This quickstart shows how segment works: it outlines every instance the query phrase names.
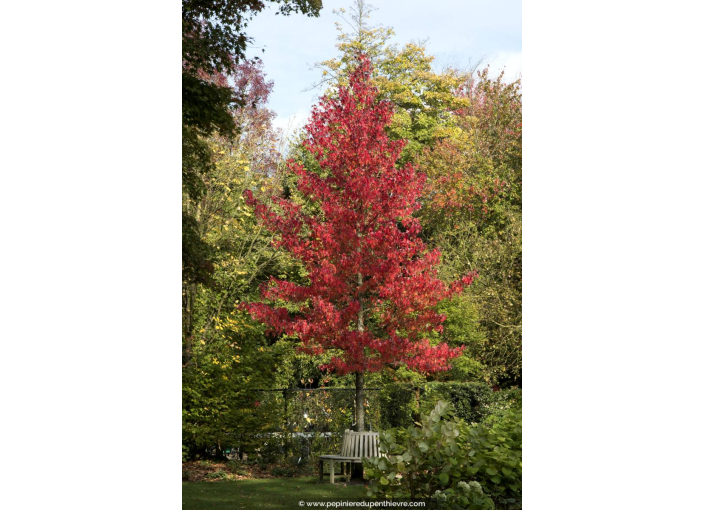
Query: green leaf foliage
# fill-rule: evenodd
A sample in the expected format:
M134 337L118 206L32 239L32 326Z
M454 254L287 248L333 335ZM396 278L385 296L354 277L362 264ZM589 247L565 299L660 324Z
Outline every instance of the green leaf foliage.
M478 382L446 381L422 383L418 386L407 383L383 382L380 392L382 426L386 428L407 427L419 420L421 413L426 414L431 412L439 399L447 402L456 416L468 423L480 423L492 414L503 414L521 407L521 389L515 389L495 391L486 383Z
M456 488L450 488L442 491L438 490L431 498L435 503L439 510L493 510L496 508L493 501L484 493L480 484L476 481L468 482L461 481L457 483Z
M406 44L402 47L389 42L394 34L393 28L370 25L370 19L375 8L366 0L356 0L348 12L344 9L335 10L344 23L336 23L339 34L337 46L339 53L337 57L318 63L314 66L322 72L321 80L314 86L328 86L326 93L331 94L338 84L346 84L357 55L362 51L370 58L374 67L372 82L379 90L381 98L391 101L396 106L396 112L391 126L386 129L393 139L403 139L407 141L399 163L405 163L414 159L427 147L432 147L437 141L451 134L454 125L452 112L468 105L467 100L454 92L462 86L462 73L451 69L436 73L432 68L434 57L427 54L424 43L419 41Z
M444 495L435 497L449 508L494 508L510 510L521 508L522 441L520 412L513 411L500 417L491 417L483 423L469 425L454 415L448 402L439 401L429 414L424 414L418 425L402 428L389 429L380 434L380 451L383 457L365 460L366 472L370 480L368 495L383 498L399 498L424 499L432 497L439 492ZM467 482L476 482L471 486L465 486ZM488 503L485 496L489 497L493 503Z

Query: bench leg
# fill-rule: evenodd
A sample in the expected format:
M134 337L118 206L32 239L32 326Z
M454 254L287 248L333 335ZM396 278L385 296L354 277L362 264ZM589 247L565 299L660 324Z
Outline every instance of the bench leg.
M350 462L348 466L347 473L347 483L350 483L351 479L352 468L353 464Z
M323 460L319 460L319 482L322 483L323 481Z
M334 478L335 477L334 460L330 460L330 483L333 484L335 483Z

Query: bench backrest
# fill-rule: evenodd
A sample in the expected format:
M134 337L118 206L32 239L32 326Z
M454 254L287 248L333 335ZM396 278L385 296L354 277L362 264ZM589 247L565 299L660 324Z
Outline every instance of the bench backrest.
M379 432L358 432L346 430L343 437L342 449L341 456L348 457L379 457Z

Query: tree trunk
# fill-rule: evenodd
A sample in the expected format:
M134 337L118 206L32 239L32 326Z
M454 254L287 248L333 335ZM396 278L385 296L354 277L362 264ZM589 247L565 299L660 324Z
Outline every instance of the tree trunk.
M364 432L364 372L357 372L355 381L356 397L356 432ZM359 299L359 309L358 314L357 329L360 333L364 331L364 302L361 296ZM361 273L358 273L358 288L361 288L363 284L363 278Z
M355 395L356 407L355 411L356 425L356 432L364 432L365 413L364 406L364 372L357 372L355 375ZM353 468L351 475L351 481L355 480L359 482L363 481L363 464L352 463ZM364 303L361 297L359 301L360 306L358 316L357 331L364 332ZM358 284L361 288L363 281L362 276L360 272L358 275Z
M355 379L355 401L356 399L355 412L356 423L355 430L358 432L364 432L364 417L365 413L364 408L364 372L357 372ZM359 483L363 483L363 465L359 463L352 463L351 480Z
M228 460L224 452L224 450L219 440L218 439L215 451L215 460L221 461L225 461Z
M193 307L196 288L195 284L190 283L185 286L184 306L183 334L185 341L182 347L182 365L188 365L192 356L193 332Z
M356 432L364 432L364 417L365 413L364 408L364 375L362 372L358 372L355 379L356 401L356 408L355 412L356 420Z

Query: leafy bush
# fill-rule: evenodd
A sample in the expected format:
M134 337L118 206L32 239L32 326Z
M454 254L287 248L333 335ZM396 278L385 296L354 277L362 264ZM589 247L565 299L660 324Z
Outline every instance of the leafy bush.
M381 421L384 428L406 427L413 424L413 415L415 411L416 400L414 388L408 385L396 384L388 384L382 389L380 397L381 407Z
M497 413L509 407L520 407L520 390L506 390L494 392L488 384L480 382L451 382L429 382L420 388L415 388L411 385L394 383L385 385L380 394L382 428L408 427L414 423L414 419L418 419L418 411L422 414L428 414L439 400L450 403L456 415L468 423L478 423L485 419L488 415Z
M215 457L219 462L234 457L266 469L284 463L288 456L300 457L304 460L316 459L318 455L340 452L342 432L353 424L354 391L332 387L327 389L277 392L244 392L231 405L237 406L244 405L239 401L246 395L250 399L246 416L247 429L239 421L233 430L228 426L223 429L206 427L205 422L192 430L193 436L184 435L183 460L207 459L221 451L224 455ZM375 430L412 426L422 414L430 412L439 399L449 403L456 416L463 419L468 423L481 422L490 414L501 414L520 406L521 390L504 390L494 393L486 383L470 382L424 382L404 374L403 382L392 382L380 379L370 383L372 388L379 387L381 391L367 391L366 414L365 422ZM225 433L230 430L238 432Z
M487 408L489 415L498 416L502 416L512 411L520 410L522 406L522 393L520 389L516 388L512 388L491 393L487 402Z
M302 457L298 457L294 455L287 458L285 462L287 466L294 468L299 468L308 465L310 459Z
M225 471L219 470L218 471L212 472L205 475L205 479L210 480L226 480L230 478L230 474Z
M492 398L493 391L488 384L476 382L445 382L443 383L430 383L426 385L421 402L421 413L429 413L439 400L451 403L456 415L468 423L479 423L488 415L489 409L488 405Z
M495 506L492 500L484 493L480 484L475 481L467 482L459 481L456 489L447 489L443 491L437 491L431 498L436 502L438 510L494 510Z
M368 495L420 498L428 498L438 490L449 488L453 481L458 481L462 479L463 460L467 464L467 453L462 450L461 436L467 427L458 417L450 418L452 413L448 403L440 401L430 414L421 418L420 427L413 426L406 428L391 429L380 433L380 451L382 457L366 460L367 473L371 480Z
M283 458L285 450L285 446L281 438L269 436L269 437L258 438L260 447L256 451L260 461L260 464L269 465L281 461Z
M296 475L296 470L292 468L286 467L274 467L271 471L271 475L277 477L292 477Z
M469 506L457 508L485 508L477 505L489 505L483 502L474 485L466 487L458 485L469 480L478 482L486 495L490 496L498 508L509 510L521 508L521 419L520 412L511 411L502 416L488 419L485 423L469 425L454 414L449 403L440 400L428 415L423 415L418 426L388 430L380 433L380 452L382 457L365 461L370 482L368 495L377 497L430 498L439 491L445 495L435 499L444 499L448 505L462 505L465 498Z
M471 459L471 463L467 468L466 473L470 478L479 482L500 508L517 509L522 507L521 493L522 479L522 420L520 412L511 409L502 416L491 417L484 423L470 427L468 432L468 445L470 449L468 453Z

